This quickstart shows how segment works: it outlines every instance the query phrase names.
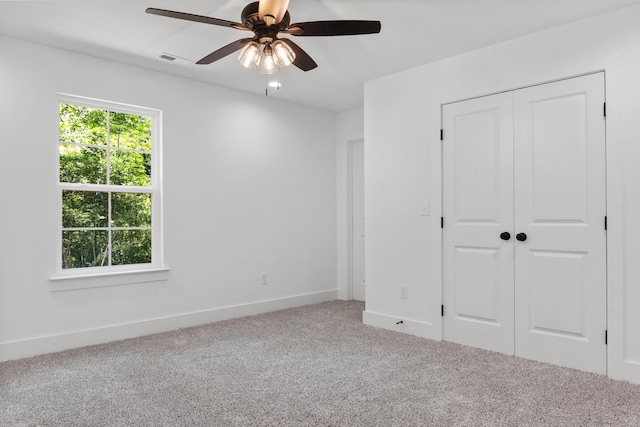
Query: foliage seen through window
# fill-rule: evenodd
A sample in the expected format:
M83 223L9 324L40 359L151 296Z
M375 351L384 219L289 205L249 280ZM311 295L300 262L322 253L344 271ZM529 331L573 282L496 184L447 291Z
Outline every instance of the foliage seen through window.
M151 118L143 116L61 103L60 108L59 137L60 184L62 195L62 269L151 263L151 209L152 205L151 142Z

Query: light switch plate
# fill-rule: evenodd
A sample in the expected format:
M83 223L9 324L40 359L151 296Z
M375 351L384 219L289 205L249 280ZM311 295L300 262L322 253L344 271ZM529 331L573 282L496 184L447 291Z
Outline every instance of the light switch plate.
M429 216L429 202L425 201L424 200L421 204L421 215L424 216Z

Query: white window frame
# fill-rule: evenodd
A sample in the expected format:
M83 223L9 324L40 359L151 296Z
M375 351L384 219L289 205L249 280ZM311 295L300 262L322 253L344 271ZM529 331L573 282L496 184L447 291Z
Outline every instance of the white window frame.
M56 128L57 196L57 208L56 273L51 277L52 281L77 278L84 278L168 271L164 264L162 205L162 110L72 95L59 93L57 107L61 104L68 104L109 111L147 117L151 119L151 185L142 187L100 184L84 184L60 182L60 144L58 127ZM79 268L62 269L62 234L63 230L62 213L62 196L64 190L103 192L126 192L151 194L151 263ZM138 275L146 277L131 282L150 281L146 275ZM105 284L96 283L85 287L105 286ZM123 284L118 281L111 284ZM63 286L61 290L68 289Z

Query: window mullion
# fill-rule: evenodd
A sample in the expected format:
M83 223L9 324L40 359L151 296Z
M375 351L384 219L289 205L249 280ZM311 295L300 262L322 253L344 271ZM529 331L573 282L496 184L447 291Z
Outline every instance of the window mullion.
M141 187L118 185L89 184L66 183L59 183L59 188L63 190L78 191L101 192L105 192L109 191L113 192L130 193L145 193L152 194L156 190L152 187Z
M114 231L120 231L139 230L152 230L152 227L148 226L132 226L130 227L112 227L111 229Z
M113 192L109 191L108 196L108 219L107 223L108 229L108 243L107 247L108 263L107 265L112 266L112 228L113 224L112 207L112 196Z
M107 129L106 136L106 145L107 143L106 149L107 153L106 154L106 185L110 185L111 159L111 155L110 132L110 115L111 117L110 111L106 110L106 125Z
M110 266L112 265L112 197L112 191L108 191L108 218L107 225L108 229L107 234L107 265ZM106 183L109 187L111 184L111 129L110 122L111 114L110 110L106 110L107 121L106 119L107 127L107 164L106 171L107 175L106 179Z
M65 231L107 231L109 227L63 227L62 230Z

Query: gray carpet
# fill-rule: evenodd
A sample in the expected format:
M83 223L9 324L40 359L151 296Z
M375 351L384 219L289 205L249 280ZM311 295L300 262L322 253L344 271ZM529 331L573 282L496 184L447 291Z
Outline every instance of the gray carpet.
M366 326L361 323L362 303L335 301L117 342L0 364L0 426L543 426L640 426L640 386L614 381L604 377L448 343L423 339Z

